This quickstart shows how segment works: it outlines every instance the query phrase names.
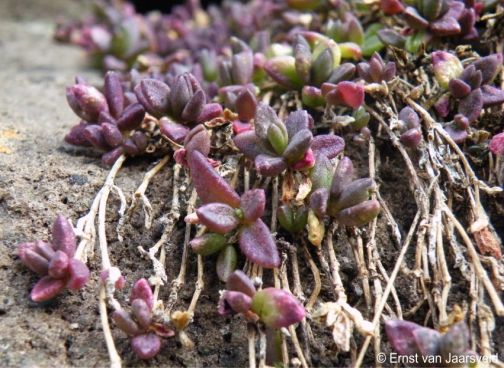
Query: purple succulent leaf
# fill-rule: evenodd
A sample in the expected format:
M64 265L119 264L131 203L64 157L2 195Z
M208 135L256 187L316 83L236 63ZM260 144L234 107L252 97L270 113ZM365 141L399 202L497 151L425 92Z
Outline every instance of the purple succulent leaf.
M77 259L73 258L74 259L70 259L68 268L69 272L69 278L66 286L70 289L75 290L81 289L88 281L90 277L90 272L87 266L81 261Z
M474 8L468 8L466 7L460 18L459 17L458 22L461 27L461 33L465 39L472 39L477 37L478 33L474 26L475 26L477 16Z
M222 234L228 233L235 229L239 224L239 220L235 212L235 208L223 203L208 203L198 208L196 212L200 223L206 226L211 231Z
M83 131L83 135L87 141L91 143L91 145L101 150L106 150L110 149L104 137L102 127L97 125L87 125Z
M165 115L170 105L170 88L164 83L156 79L152 79L143 79L134 89L135 95L146 111L158 118Z
M450 112L450 100L448 95L444 95L435 103L434 107L439 116L444 118L448 116Z
M248 88L244 88L238 95L235 101L235 106L238 117L241 121L249 121L255 118L256 113L257 105L257 100L254 94Z
M135 131L131 137L131 138L137 148L138 152L139 153L140 153L144 152L148 145L148 138L143 132Z
M290 140L288 144L283 153L283 157L286 159L289 164L293 164L302 159L312 144L313 138L311 131L307 129L303 129L293 136Z
M242 253L246 256L248 260L256 264L265 268L274 268L280 266L280 259L275 241L268 228L261 219L259 219L252 224L245 226L243 226L239 237L239 243Z
M378 201L374 200L369 200L350 207L342 210L336 214L335 218L341 225L348 226L362 226L368 223L378 216L380 209L380 205Z
M154 303L153 294L150 285L146 279L142 278L142 279L137 280L132 289L130 297L130 301L137 299L141 299L145 301L145 302L151 311Z
M54 256L55 252L54 248L51 244L43 241L37 240L39 241L35 241L33 250L47 260L49 260Z
M414 338L413 332L418 329L423 327L412 322L401 320L387 320L385 323L385 331L388 339L394 351L400 355L409 356L413 356L416 354L420 354L420 352Z
M503 58L502 54L493 54L488 56L480 58L475 61L471 64L478 70L482 72L482 85L488 84L488 83L492 82L500 70L503 62Z
M82 84L78 84L67 88L67 100L70 106L77 115L88 122L96 122L101 111L108 111L108 107L107 102L103 94L94 87Z
M314 124L313 118L311 116L306 110L296 110L298 111L291 112L287 118L285 124L287 131L289 139L291 139L298 133L303 130L310 130L313 128Z
M181 114L182 119L186 121L192 122L196 122L203 111L203 108L206 102L206 96L203 90L197 90L194 94L189 100L185 106Z
M468 129L470 124L468 119L464 115L458 114L456 114L454 118L454 123L456 126L458 128L462 130Z
M104 165L110 166L123 154L123 150L121 146L117 148L112 150L102 155L102 161Z
M456 1L452 1L447 12L439 18L430 24L430 28L432 32L435 36L441 37L457 35L461 32L461 28L457 20L461 17L465 7L463 3Z
M407 106L402 109L401 110L399 114L399 119L405 123L406 124L408 128L416 128L420 126L420 120L418 115L411 107Z
M49 276L45 276L36 283L31 292L31 298L33 301L38 303L47 301L52 299L58 294L65 288L65 279L55 279Z
M230 274L226 282L226 289L232 291L236 291L241 292L251 297L256 293L256 289L252 281L242 270L237 270Z
M184 125L176 123L169 119L164 117L159 120L160 126L160 130L162 134L166 136L171 140L179 144L183 142L190 130L189 128Z
M352 161L346 156L341 159L336 168L334 174L331 185L330 192L330 196L332 200L337 200L344 188L353 180L353 176L354 170Z
M498 88L489 85L485 85L481 87L482 96L483 100L483 107L486 107L498 105L504 103L504 92L502 89Z
M222 282L226 282L230 274L236 269L238 256L235 247L231 245L228 245L220 251L216 263L216 272L219 278Z
M35 243L20 243L18 246L17 253L22 263L34 272L42 276L47 275L48 271L49 263L48 259L44 257L35 251Z
M76 248L76 240L72 225L70 223L64 216L58 215L52 226L52 241L53 247L56 251L60 250L67 254L69 258L73 258Z
M412 332L413 337L416 343L418 349L423 356L431 356L439 354L440 342L441 335L438 331L428 328L424 327L419 327Z
M222 296L224 300L232 310L233 312L238 313L245 313L249 311L251 307L252 303L252 298L244 293L237 291L225 291Z
M134 336L139 334L140 330L137 324L130 316L126 311L121 309L122 310L117 310L112 313L111 317L117 326L117 327L130 336Z
M384 81L391 81L396 75L396 66L395 62L388 62L385 66L382 72L382 74L381 76Z
M64 139L67 143L78 146L90 146L91 144L86 138L84 133L85 129L88 125L88 124L82 121L80 123L76 125L71 128L69 133L66 135Z
M177 117L180 117L186 106L194 94L194 91L190 80L187 73L178 76L173 87L170 97L170 103L173 114Z
M116 125L108 123L102 123L101 125L103 137L109 146L115 148L122 144L123 138L122 134L121 132Z
M287 327L293 324L301 322L304 318L306 314L305 310L302 304L290 293L288 291L274 288L266 288L259 291L253 296L251 310L257 314L265 325L270 328L278 329L283 327Z
M245 192L241 197L240 203L240 207L243 212L243 217L246 222L253 222L261 217L264 213L266 202L266 198L265 193L263 189L253 189Z
M376 190L376 184L373 179L369 178L361 178L353 181L344 187L339 196L337 200L331 202L329 206L330 213L333 214L343 209L351 207L360 203L368 199L371 192Z
M460 99L465 97L471 93L471 86L470 86L466 83L460 79L456 78L458 79L454 79L450 80L449 85L449 90L451 94L454 98Z
M63 278L67 275L68 271L69 263L69 259L67 254L60 250L58 250L49 262L48 273L52 278L59 279Z
M422 139L422 134L419 128L412 128L401 134L400 139L401 143L408 147L412 148L416 148L418 146Z
M262 152L258 143L258 139L255 132L252 130L248 130L236 135L233 139L234 143L243 154L249 159L254 160L258 155L262 153Z
M131 301L132 312L137 322L142 328L147 329L152 321L152 314L151 310L147 304L143 299L138 298Z
M110 113L113 117L118 118L122 113L125 105L122 84L119 74L110 70L105 76L104 81L104 94L107 101Z
M412 7L407 7L404 12L403 14L406 20L406 21L412 28L420 30L425 29L429 26L429 21L422 17L416 9Z
M462 114L462 115L466 116L470 123L474 122L479 116L482 110L483 106L483 97L481 89L477 88L479 89L474 90L467 96L460 100L458 108L458 113Z
M482 85L483 76L481 71L476 69L475 65L470 65L464 69L460 75L459 78L469 85L470 85L473 90L478 88Z
M444 128L448 134L453 140L454 142L458 143L462 143L467 139L468 135L467 131L465 129L461 129L455 124L449 124L444 127Z
M208 161L206 157L199 151L193 151L188 154L188 162L192 175L192 181L199 197L203 203L209 203L214 202L227 204L235 208L239 207L240 198L233 188L229 185L225 179L221 177Z
M310 207L314 212L318 218L323 218L327 211L327 208L329 196L329 192L327 188L319 188L312 193L310 197Z
M344 150L345 144L344 140L342 137L335 135L320 135L314 137L311 146L311 148L316 156L322 155L330 159L334 158Z
M145 110L143 106L139 103L134 103L127 106L123 112L121 116L117 121L118 128L122 131L126 131L130 130L137 129L143 121L145 116Z
M135 353L140 359L147 360L152 358L158 354L161 348L161 338L154 333L145 333L147 334L138 335L132 338L131 343L132 349Z
M198 124L199 123L204 123L218 117L222 115L223 111L222 107L220 103L208 103L203 106L203 107L201 112L197 119Z
M199 151L201 153L206 157L210 153L211 143L210 138L210 134L202 124L199 124L191 130L187 134L184 141L184 147L187 152Z
M275 157L268 155L264 154L260 154L255 157L255 166L257 171L260 175L267 176L275 176L283 172L287 167L287 163L283 157Z

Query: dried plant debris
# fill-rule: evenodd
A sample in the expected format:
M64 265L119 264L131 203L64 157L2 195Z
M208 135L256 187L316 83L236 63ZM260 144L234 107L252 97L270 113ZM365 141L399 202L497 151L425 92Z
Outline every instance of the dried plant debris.
M76 229L60 215L54 224L51 242L20 243L17 252L22 263L42 277L30 294L35 303L52 299L65 288L82 289L90 276L86 264L96 260L86 257L97 238L101 254L100 314L112 366L121 365L108 320L130 337L132 349L141 360L159 355L164 338L177 336L185 349L193 346L191 325L210 271L222 282L220 297L212 294L216 315L237 315L246 322L250 365L307 366L318 364L363 366L383 363L375 359L383 352L441 360L433 366L471 366L472 359L491 356L497 351L495 326L487 321L504 316L503 285L501 200L504 171L502 40L481 35L498 34L502 5L492 1L426 0L405 1L281 0L224 1L222 5L204 8L192 0L166 14L141 15L127 2L97 2L92 16L58 25L55 39L82 47L106 73L103 86L93 86L79 77L66 91L68 103L79 119L64 139L70 144L98 149L110 172L87 215L77 221ZM165 227L160 239L139 248L147 260L141 267L144 277L134 283L127 308L115 297L126 285L122 272L110 258L107 243L107 198L111 189L121 194L124 209L127 201L114 179L133 156L161 159L145 176L134 197L143 199L147 228L155 215ZM171 195L158 201L171 203L168 214L154 214L145 190L159 170L172 170ZM327 328L339 353L323 361L320 347L332 345L319 328ZM196 282L189 305L178 296L190 276ZM185 226L185 240L171 245L173 230ZM119 229L132 218L136 199L127 213L121 216ZM180 264L180 269L167 272L166 265ZM167 243L181 251L167 253ZM174 264L165 260L183 254ZM204 269L210 262L216 271ZM167 275L178 274L170 283Z

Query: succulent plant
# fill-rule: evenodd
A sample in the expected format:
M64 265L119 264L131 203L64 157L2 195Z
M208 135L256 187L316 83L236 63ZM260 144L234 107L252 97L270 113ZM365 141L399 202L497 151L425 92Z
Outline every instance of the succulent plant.
M196 210L195 216L190 215L186 217L186 221L203 224L210 232L224 235L235 231L238 235L241 252L252 262L266 268L279 267L280 260L274 238L268 228L260 218L264 212L266 199L264 191L260 189L250 190L246 192L240 197L235 191L216 171L200 151L195 150L189 152L187 160L192 176L193 185L203 205ZM192 243L193 248L200 253L208 253L210 248L214 248L215 244L210 238L200 239Z
M254 53L246 43L233 36L230 40L233 53L230 60L222 59L218 65L219 77L219 84L222 86L237 85L246 85L252 82L252 79L254 71Z
M105 77L104 90L104 95L94 87L88 85L77 79L77 84L67 88L67 101L75 113L83 120L77 125L72 128L65 138L65 142L79 146L92 146L97 149L105 152L102 157L103 164L111 165L123 154L134 156L141 154L145 151L148 143L148 138L142 131L134 131L139 128L145 116L145 110L139 103L131 101L123 90L121 78L116 72L108 72Z
M134 285L131 292L130 299L131 313L121 309L114 311L111 316L117 327L131 337L131 347L134 352L139 358L147 360L152 358L158 354L161 348L161 338L171 337L175 335L174 331L157 322L153 318L154 299L150 285L146 279L139 279Z
M289 55L275 56L265 62L264 69L272 79L284 88L301 90L305 85L319 87L325 82L331 82L337 77L335 69L340 63L341 55L341 51L337 43L331 39L319 33L303 31L296 35L292 46L293 54Z
M452 123L446 126L446 130L456 142L463 142L468 136L467 129L480 115L484 108L504 103L504 90L490 85L502 67L502 54L494 54L478 59L462 69L460 61L453 55L443 51L435 51L432 55L434 74L440 86L448 90L450 97L441 99L436 106L438 113L443 117L447 117L450 112L450 99L457 104L457 110Z
M321 93L328 105L341 106L349 107L353 109L358 109L364 103L365 93L364 86L359 83L348 81L342 81L336 84L328 83L324 83L321 89Z
M21 243L17 246L17 253L22 263L42 278L36 283L31 292L31 299L35 302L44 302L52 299L66 288L73 290L82 289L89 279L89 270L85 264L80 260L74 257L76 249L76 239L72 226L66 218L61 215L58 215L52 227L52 238L51 242L40 241Z
M326 214L334 218L341 224L345 226L361 226L369 222L379 214L380 208L379 202L373 199L369 200L370 193L376 190L376 183L371 178L366 178L353 180L354 170L352 161L347 157L343 157L338 164L333 175L332 165L327 157L322 154L317 157L317 163L310 174L314 191L310 194L310 207L314 214L321 220Z
M404 47L411 52L416 52L421 44L426 42L432 38L449 37L456 36L467 40L478 38L478 33L475 27L477 17L477 13L474 6L474 2L466 2L455 0L445 0L441 1L433 0L421 0L407 1L408 6L403 10L403 5L398 1L388 1L382 1L381 6L385 13L396 14L401 13L410 29L406 29L400 34L390 29L385 29L379 32L379 38L386 44L398 47Z
M222 108L220 104L212 103L207 103L207 98L205 93L198 81L192 74L184 73L174 78L170 86L160 80L149 78L141 80L134 90L138 100L148 113L160 119L160 128L162 133L170 139L178 143L182 142L189 131L191 126L211 119L218 116L222 113Z
M396 72L396 66L394 62L389 62L385 63L379 54L375 52L370 59L369 62L362 62L357 65L357 71L360 77L368 83L380 83L383 81L388 82L392 80L395 76Z
M238 313L243 315L248 319L252 321L260 320L267 328L279 329L302 321L305 316L305 310L301 303L288 291L270 287L256 291L254 284L242 271L236 270L228 277L226 289L221 295L219 306L219 314L224 315Z
M385 323L385 330L389 341L396 353L406 356L417 356L418 362L428 362L427 358L430 357L440 356L442 360L441 365L451 365L458 361L468 361L467 357L475 354L469 350L469 343L470 337L467 325L463 322L459 322L451 326L447 332L442 334L435 330L430 328L424 327L412 322L400 320L387 320Z
M235 136L234 141L236 145L245 156L254 161L257 172L265 176L276 176L288 168L296 170L306 170L312 167L315 162L314 155L321 150L332 159L344 149L344 140L336 135L321 135L314 137L310 130L313 125L313 118L304 110L292 112L284 123L280 120L273 109L265 104L259 104L254 123L254 130L246 131Z
M400 111L399 116L400 127L399 129L401 133L400 137L400 141L405 145L411 148L416 148L422 139L422 135L420 127L420 119L417 113L411 108L407 106Z
M244 86L238 86L236 85L223 87L219 89L219 94L227 107L231 108L237 115L236 119L232 121L234 134L238 134L244 131L252 129L250 123L255 117L258 103L256 97L255 85L251 84L248 84Z

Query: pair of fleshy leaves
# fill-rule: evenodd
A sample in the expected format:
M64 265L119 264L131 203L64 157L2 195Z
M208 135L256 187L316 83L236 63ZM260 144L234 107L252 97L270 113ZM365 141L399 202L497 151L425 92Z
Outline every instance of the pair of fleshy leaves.
M239 226L239 243L242 253L252 262L267 268L279 267L280 262L278 251L274 239L268 228L260 218L264 210L265 202L265 196L263 190L255 190L244 193L241 198L231 186L218 173L209 162L206 156L197 150L187 151L187 161L190 169L192 181L198 195L203 204L197 211L198 219L211 230L220 233L224 233L234 230Z
M353 180L354 170L352 161L346 156L341 159L333 173L332 165L329 159L322 155L317 156L317 163L310 174L312 185L314 190L310 196L310 207L318 218L322 218L327 214L333 217L341 224L347 226L361 226L373 220L380 213L380 206L378 201L369 199L370 193L376 190L376 183L371 178L366 178Z
M366 42L364 30L358 18L353 13L346 3L339 3L341 10L335 20L330 19L326 27L327 29L325 33L330 38L338 43L342 58L358 60L362 57L363 53L362 47Z
M387 82L392 80L396 74L396 66L395 62L389 62L385 63L382 58L379 54L375 52L372 56L368 62L362 62L357 65L357 71L360 77L369 83L379 83L383 81Z
M288 55L276 56L268 60L264 65L264 69L273 80L282 86L289 89L300 89L306 85L320 87L323 83L331 80L333 69L339 65L341 57L341 51L339 45L328 37L315 32L302 31L295 36L292 56Z
M150 359L157 355L161 347L161 337L169 337L174 336L175 332L158 323L154 322L152 313L154 302L153 294L150 285L146 279L140 279L133 286L130 297L131 313L129 313L123 309L117 310L112 313L112 318L118 328L119 328L127 334L132 337L131 342L132 349L139 358L144 359Z
M131 137L125 138L125 133L139 127L145 117L145 110L139 103L135 102L135 98L124 93L121 79L116 72L108 72L105 77L104 90L104 95L94 87L79 83L67 89L67 100L74 111L85 120L72 128L65 138L67 143L83 146L92 146L106 152L102 157L102 161L106 164L112 164L122 154L127 154L132 156L140 154L144 151L148 144L147 137L142 132L134 132Z
M255 86L252 84L248 84L244 86L233 85L231 86L226 86L219 89L219 95L226 106L236 112L237 116L236 120L232 121L234 134L238 134L244 131L251 129L250 121L255 118L258 103L255 94Z
M420 142L422 138L422 134L420 128L420 119L417 113L410 107L406 105L399 113L399 118L401 125L400 131L401 129L400 141L405 145L411 148L417 147Z
M309 85L305 85L302 90L302 100L305 105L313 108L325 106L328 103L334 105L338 105L356 108L362 104L364 100L364 87L358 83L349 81L354 78L356 70L355 64L350 63L344 63L334 68L328 81L317 87Z
M54 223L52 229L52 239L51 243L40 241L29 243L22 243L18 245L18 255L23 264L42 277L35 285L31 292L31 299L36 302L44 302L54 298L58 294L65 288L76 290L80 289L86 284L89 279L89 270L83 262L74 257L76 249L76 239L71 225L67 219L59 214Z
M451 327L444 335L435 330L421 326L412 322L401 320L389 320L385 322L385 329L387 337L395 352L403 356L413 356L424 357L441 356L444 363L448 363L453 362L453 358L471 354L469 350L469 332L465 322L459 322Z
M283 328L302 321L306 313L302 305L290 292L283 290L270 287L256 291L252 281L242 271L236 270L228 278L226 284L226 290L222 294L219 303L219 314L224 315L232 313L240 313L252 321L258 317L267 327L275 329Z
M295 170L304 170L312 167L314 163L314 154L322 152L329 157L334 157L344 149L344 142L341 137L333 135L321 135L314 138L310 130L313 126L313 118L304 110L299 110L291 113L284 124L278 117L273 109L265 104L259 104L254 123L254 130L245 131L235 136L234 141L236 145L247 158L254 160L256 169L259 174L266 176L274 176L279 174L289 167Z
M254 70L254 54L247 44L235 37L231 37L230 42L233 52L230 60L221 60L218 65L219 81L220 86L241 85L245 85L251 83Z

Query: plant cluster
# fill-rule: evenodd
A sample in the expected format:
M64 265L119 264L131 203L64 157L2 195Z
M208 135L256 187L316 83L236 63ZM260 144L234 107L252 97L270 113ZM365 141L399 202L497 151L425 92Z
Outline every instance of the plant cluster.
M103 163L112 167L104 187L77 226L81 242L77 257L74 230L66 218L56 218L52 242L21 243L17 250L22 263L43 277L32 290L32 299L38 303L55 297L63 288L81 289L89 277L84 255L95 239L95 218L98 212L98 236L102 257L101 314L106 322L108 303L115 325L130 337L133 351L142 359L149 359L160 353L163 338L178 336L184 348L192 343L185 331L192 319L205 279L204 265L212 262L223 285L219 302L219 314L242 316L249 324L249 358L255 360L255 336L261 339L260 349L283 347L281 356L290 353L280 342L290 338L300 364L306 368L311 342L310 323L320 320L332 329L333 340L340 351L349 351L355 330L367 338L357 360L361 365L369 342L385 315L396 313L388 298L391 292L401 315L400 301L394 283L400 271L414 280L418 300L428 302L428 316L436 328L447 321L447 309L457 309L448 297L452 283L449 272L459 268L471 285L471 298L486 290L498 315L504 315L504 307L484 268L491 267L496 280L502 278L499 260L478 254L501 255L500 243L480 201L480 190L491 196L502 191L486 184L471 167L488 160L490 182L504 183L504 132L487 121L500 113L504 99L502 84L502 54L487 44L496 31L492 16L479 18L484 7L472 1L386 0L375 2L320 0L253 0L246 2L225 1L222 6L205 9L193 0L167 14L138 15L130 4L119 2L98 2L93 16L57 26L56 39L81 46L107 70L102 87L91 86L79 77L67 91L68 104L81 121L64 138L69 144L100 149ZM153 209L145 193L151 179L174 157L171 211L158 219L166 226L160 239L148 251L138 247L153 265L153 276L135 281L126 310L113 295L126 281L109 260L105 226L109 190L121 191L112 182L128 156L164 157L146 174L128 211L119 219L118 240L123 241L122 227L142 200L147 228L152 225ZM405 321L384 319L388 341L399 354L469 354L466 324L456 324L445 334ZM418 212L408 230L395 217L390 198L379 193L383 181L407 180ZM184 218L185 237L181 267L166 299L161 288L167 284L165 245L179 224L179 218ZM359 283L359 307L350 307L333 240L351 248L359 276L347 283ZM197 257L197 278L193 299L186 311L172 311L188 271L187 259ZM398 179L385 180L392 149L403 159ZM400 251L392 273L381 259L386 244L393 243ZM103 326L111 359L117 356L107 323ZM299 272L310 269L314 286L307 289ZM283 359L261 350L259 356L276 365ZM384 229L390 232L390 239L376 234ZM483 301L471 299L472 304L488 308ZM406 253L411 242L416 242L417 250ZM469 223L470 236L460 223ZM303 349L296 334L303 334ZM486 43L478 41L485 31ZM456 202L469 197L463 206ZM471 41L471 47L457 45Z
M78 290L84 287L89 279L90 272L86 265L79 259L75 257L76 247L76 238L72 226L66 218L59 214L54 223L52 229L52 238L51 242L47 242L39 240L34 242L20 243L17 250L21 262L31 270L39 275L42 278L36 283L31 292L31 299L35 302L44 302L52 299L66 288L73 290Z

